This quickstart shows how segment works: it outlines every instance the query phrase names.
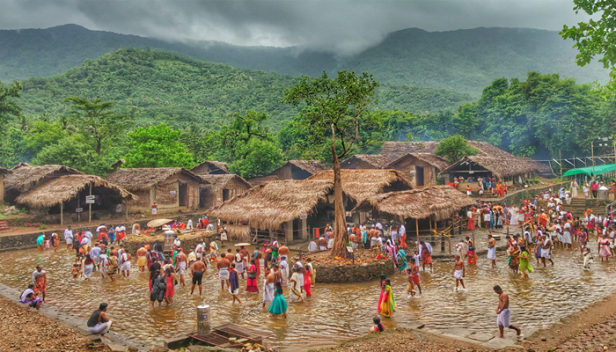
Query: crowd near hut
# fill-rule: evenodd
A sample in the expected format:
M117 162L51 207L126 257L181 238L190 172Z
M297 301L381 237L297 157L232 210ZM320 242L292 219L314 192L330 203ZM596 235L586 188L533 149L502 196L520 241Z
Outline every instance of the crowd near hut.
M217 206L234 197L242 194L252 187L246 180L239 176L234 174L211 174L207 175L200 175L200 176L204 183L200 185L200 208L207 209Z
M227 167L227 163L223 162L213 161L204 161L191 169L190 171L197 175L223 174L229 174L229 171Z
M200 185L205 182L202 178L183 168L121 168L110 173L105 180L120 186L139 197L130 203L131 209L145 213L150 213L153 204L156 204L158 214L188 211L198 209L200 202Z

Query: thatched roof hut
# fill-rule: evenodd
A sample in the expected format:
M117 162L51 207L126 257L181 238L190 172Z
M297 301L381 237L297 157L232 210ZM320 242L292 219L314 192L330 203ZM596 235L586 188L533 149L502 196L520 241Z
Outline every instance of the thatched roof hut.
M56 178L60 176L75 174L82 174L80 171L63 165L45 165L33 166L26 163L20 163L12 169L10 174L5 177L5 187L6 191L15 191L21 193L26 192L38 184L45 180Z
M4 168L0 167L0 175L6 175L11 172L11 170Z
M199 175L205 181L200 187L200 207L204 209L208 209L243 193L252 187L245 179L235 174L211 174L209 175Z
M280 179L275 175L270 175L266 176L260 176L247 179L247 182L253 187L263 185L273 181L279 181Z
M276 176L280 180L286 180L290 179L297 180L305 179L321 171L329 169L328 167L319 161L315 160L289 160L281 166L270 173L268 176Z
M191 169L190 171L197 175L220 174L228 174L229 172L227 165L228 164L224 162L212 161L204 161Z
M410 157L415 158L421 161L434 167L440 171L450 166L450 164L443 158L439 156L433 154L427 153L408 153L397 159L385 166L386 169L397 169L395 166L405 158Z
M360 202L369 197L377 194L400 190L408 190L413 188L412 184L397 170L369 169L356 170L350 169L341 170L341 179L343 190L348 196L358 202ZM307 180L324 180L332 182L334 177L333 170L327 170L318 173Z
M502 179L506 177L510 177L525 174L529 174L537 171L537 164L519 158L515 163L510 159L504 159L496 157L491 157L479 155L474 156L467 156L443 170L441 171L444 173L455 172L461 170L471 170L475 172L488 171L494 175Z
M118 185L139 196L139 201L131 204L132 208L141 211L150 211L152 204L157 203L159 215L163 210L166 212L176 212L183 208L190 209L197 209L199 205L200 192L199 185L205 182L202 178L183 168L175 167L169 168L122 168L114 171L107 176L106 180L114 184Z
M30 190L18 196L16 202L32 208L49 208L62 203L67 202L77 197L79 193L89 187L103 189L107 193L116 193L120 198L134 200L138 199L137 196L118 186L106 181L100 177L92 175L78 174L60 176L50 180L41 185Z
M303 215L309 215L320 201L327 201L327 196L333 192L333 182L328 180L285 180L281 181L274 181L255 187L240 195L233 198L212 210L208 215L230 222L238 222L255 228L266 229L278 228L284 223L299 218Z
M475 200L449 186L430 186L422 189L394 192L372 196L366 199L356 206L352 211L368 211L373 209L379 212L401 217L404 219L424 219L429 217L433 220L437 221L449 219L457 212L466 207L474 204Z
M375 155L367 154L357 154L341 162L341 169L383 169L395 159L388 155L374 154Z

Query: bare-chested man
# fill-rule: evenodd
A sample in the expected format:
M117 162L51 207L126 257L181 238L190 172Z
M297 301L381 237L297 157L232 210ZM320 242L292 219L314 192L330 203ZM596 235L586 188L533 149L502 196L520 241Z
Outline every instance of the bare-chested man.
M230 263L234 262L235 256L232 252L232 250L230 249L228 249L226 254L224 254L224 256L229 262Z
M199 289L199 293L201 296L202 292L202 281L204 273L207 269L207 268L206 264L202 261L200 260L196 260L198 261L195 261L191 268L192 284L191 290L190 294L192 295L194 291L196 285L198 285Z
M184 274L185 274L187 267L187 257L184 252L182 248L180 248L178 254L177 254L175 259L176 271L179 275L180 277L180 285L185 286Z
M496 242L492 235L490 233L488 236L488 247L487 258L492 261L492 266L496 266Z
M265 278L264 283L263 304L263 308L268 303L272 303L275 295L275 274L274 272L270 272Z
M242 260L243 267L243 271L241 274L242 279L244 279L244 273L248 270L250 266L249 264L250 254L248 250L243 246L241 246L240 249L239 253L240 253Z
M282 283L282 275L281 270L280 270L278 265L277 264L273 264L272 267L272 272L274 275L274 284L278 283Z
M494 290L499 296L499 304L496 310L497 316L497 323L499 330L500 334L499 338L503 338L504 328L506 327L512 329L516 331L518 336L522 335L521 334L521 330L517 327L510 324L510 317L511 315L509 307L509 299L507 294L503 292L503 291L499 285L494 286Z
M466 290L464 284L463 279L465 276L465 266L459 255L455 255L454 258L455 258L455 262L454 267L452 271L452 273L456 280L456 286L454 290L454 292L458 290L458 287L461 283L463 291L464 290Z
M136 253L137 259L137 264L140 272L143 273L145 272L145 267L147 263L147 251L144 246L143 246L138 249Z
M231 262L230 260L225 257L227 256L223 256L219 259L217 263L218 273L219 278L221 282L221 290L223 290L224 292L225 286L225 282L227 285L227 287L230 287L230 283L229 281Z
M282 256L289 256L290 252L289 248L284 244L280 247L279 248L278 253L279 257Z

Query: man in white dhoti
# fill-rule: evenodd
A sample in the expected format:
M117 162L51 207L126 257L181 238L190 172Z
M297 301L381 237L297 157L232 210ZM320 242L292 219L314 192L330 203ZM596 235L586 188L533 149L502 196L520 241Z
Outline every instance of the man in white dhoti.
M489 234L488 237L488 245L487 258L492 261L492 267L496 265L495 259L496 261L496 244L495 240L491 234Z
M289 274L289 269L288 265L287 258L286 256L281 256L281 260L279 265L279 269L282 277L281 281L281 285L282 287L286 287L288 286Z
M517 336L521 337L521 330L517 327L510 324L510 317L511 313L509 307L509 299L507 294L503 292L500 286L496 285L498 286L494 286L494 290L499 296L499 305L496 310L497 316L497 324L499 328L500 336L498 337L503 338L504 336L504 328L509 328L515 330L517 334Z
M275 275L273 272L269 272L271 273L265 277L264 281L263 306L261 307L265 307L267 303L272 303L275 295Z

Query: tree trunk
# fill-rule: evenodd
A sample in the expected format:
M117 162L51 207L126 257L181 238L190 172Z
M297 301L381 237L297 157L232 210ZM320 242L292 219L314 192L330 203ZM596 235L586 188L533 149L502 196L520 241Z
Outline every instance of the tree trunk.
M334 180L334 203L335 207L334 236L334 245L332 249L331 256L336 256L344 258L350 258L351 254L346 249L349 239L349 235L347 231L346 220L341 180L341 170L338 156L337 155L335 145L335 136L334 134L332 149Z

